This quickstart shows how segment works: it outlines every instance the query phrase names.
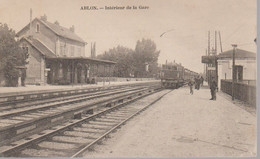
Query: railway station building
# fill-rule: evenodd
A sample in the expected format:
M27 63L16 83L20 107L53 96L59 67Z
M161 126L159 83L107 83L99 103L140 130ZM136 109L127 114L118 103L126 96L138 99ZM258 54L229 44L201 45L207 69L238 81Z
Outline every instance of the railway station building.
M53 23L47 21L47 16L45 15L40 18L35 18L27 25L21 30L16 34L20 42L20 46L24 49L29 53L28 63L26 66L26 75L25 84L58 84L89 83L99 76L105 77L109 77L112 75L115 62L97 59L92 57L87 57L85 51L85 46L87 43L75 34L75 27L66 28L60 25L57 21Z
M202 63L204 63L208 65L207 70L206 69L208 78L209 80L213 75L217 79L219 88L221 85L221 80L233 81L232 80L232 59L233 49L220 53L217 56L216 54L207 56L202 56ZM256 78L256 55L255 53L240 49L236 49L235 54L235 59L234 78L236 82L245 83L255 84Z
M234 78L236 82L249 83L255 84L257 72L256 74L256 53L255 53L240 49L236 49L235 55L235 59ZM220 80L232 80L232 56L233 50L229 50L224 52L223 52L218 55L218 61L217 59L218 64L218 68L219 84L220 86Z

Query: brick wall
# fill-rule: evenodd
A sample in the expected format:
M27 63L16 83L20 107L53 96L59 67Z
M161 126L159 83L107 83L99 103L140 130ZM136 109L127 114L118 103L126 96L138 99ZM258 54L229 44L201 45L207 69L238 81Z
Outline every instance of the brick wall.
M43 79L45 79L42 77L44 72L43 64L44 60L38 51L34 48L30 46L29 47L29 58L28 60L29 62L26 67L27 67L26 74L26 84L39 84L43 83Z

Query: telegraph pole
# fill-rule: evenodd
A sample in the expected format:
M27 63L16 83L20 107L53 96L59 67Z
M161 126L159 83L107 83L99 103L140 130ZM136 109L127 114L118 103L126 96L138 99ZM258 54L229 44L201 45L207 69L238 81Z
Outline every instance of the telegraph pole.
M29 33L31 37L32 35L32 8L30 8L30 28Z
M220 46L221 52L224 52L222 51L222 47L221 36L220 31L219 30L219 34Z
M217 54L217 31L215 31L215 54Z
M210 76L210 71L208 71L208 67L210 66L209 62L206 67L206 72L207 70L206 76L208 84L209 86L210 84L210 79L211 81ZM208 31L208 50L207 55L209 58L210 55L210 51L211 53L210 48L210 31Z
M208 55L210 55L210 31L208 31Z
M215 31L215 56L214 60L215 72L215 76L217 83L217 87L219 87L218 84L218 69L217 56L217 31Z
M205 63L204 66L204 75L206 75L202 78L205 78L206 81L207 73L207 63ZM208 56L207 49L206 50L206 56Z
M235 53L237 45L238 44L232 44L233 49L232 60L233 64L232 65L232 100L234 100L234 91L235 77Z

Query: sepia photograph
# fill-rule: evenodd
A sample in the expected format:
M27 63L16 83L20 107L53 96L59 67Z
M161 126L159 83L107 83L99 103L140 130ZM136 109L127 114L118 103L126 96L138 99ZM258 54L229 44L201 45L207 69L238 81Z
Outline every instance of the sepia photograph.
M55 158L59 157L72 158L206 158L249 157L254 158L258 157L257 138L257 34L257 0L108 0L0 0L0 158L31 158L42 157Z

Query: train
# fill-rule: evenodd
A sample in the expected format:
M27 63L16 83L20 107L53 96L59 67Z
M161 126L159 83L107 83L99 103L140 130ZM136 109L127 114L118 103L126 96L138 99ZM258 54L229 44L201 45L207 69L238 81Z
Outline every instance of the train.
M199 76L199 74L186 68L180 64L174 63L168 63L164 64L163 64L160 71L160 76L162 87L166 88L175 89L176 89L183 86L183 85L187 84L190 79L194 79L195 77Z

